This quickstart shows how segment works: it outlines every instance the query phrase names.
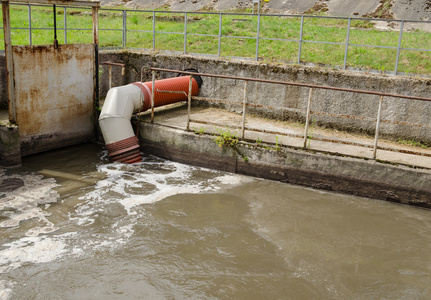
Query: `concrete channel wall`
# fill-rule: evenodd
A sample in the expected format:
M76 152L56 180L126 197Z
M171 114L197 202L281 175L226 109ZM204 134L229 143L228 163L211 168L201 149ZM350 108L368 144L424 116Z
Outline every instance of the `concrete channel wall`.
M263 146L262 147L242 142L234 149L227 147L218 148L211 135L201 135L156 124L146 123L141 123L140 132L141 145L144 152L171 160L225 171L268 179L320 189L423 207L431 208L431 171L379 163L371 160L343 157L288 148L284 147L278 148ZM243 157L248 157L245 161Z
M285 65L199 57L184 55L176 55L127 52L103 52L100 57L101 62L107 61L122 62L127 65L125 77L121 77L121 68L113 70L113 84L118 85L140 80L141 68L147 66L181 70L195 67L200 73L206 73L305 83L328 86L431 98L431 79L356 73L321 68ZM349 131L366 133L374 135L378 110L379 96L329 90L315 89L313 93L311 110L322 114L312 114L311 118L317 125ZM431 145L431 102L385 97L382 108L382 122L379 134L383 137L395 140L399 139L412 140ZM283 120L304 121L309 92L309 88L301 87L249 82L248 87L248 102L259 106L264 105L273 107L273 109L263 107L247 108L248 112L261 116ZM239 80L212 78L205 77L199 96L241 103L243 99L244 82ZM102 77L102 97L107 91L107 68L105 65ZM242 105L220 104L220 106L233 111L242 111ZM170 73L159 73L158 78L172 77L178 75ZM151 74L145 71L143 81L151 81ZM287 107L292 110L282 110ZM336 117L342 115L349 117Z

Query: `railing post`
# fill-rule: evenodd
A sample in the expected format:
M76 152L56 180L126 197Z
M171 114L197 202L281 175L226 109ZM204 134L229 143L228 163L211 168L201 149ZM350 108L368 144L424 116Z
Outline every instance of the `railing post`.
M246 79L244 82L244 90L243 107L243 111L242 128L242 138L246 137L245 136L245 129L246 113L247 95L247 90L248 82Z
M126 48L127 44L126 36L127 26L127 14L126 10L123 10L123 32L122 47L125 48Z
M190 130L189 126L190 122L191 109L192 91L193 78L191 74L190 76L189 81L188 99L187 117L187 123L186 130L188 131Z
M300 33L299 46L298 55L297 64L300 64L301 55L302 47L303 31L304 16L302 14L301 19Z
M185 14L184 19L185 17L184 26L184 49L183 54L186 54L187 50L187 12L185 12Z
M373 158L375 161L376 157L378 145L379 133L380 126L381 114L383 100L383 96L380 96L379 102L378 113L376 124L376 128L374 145L373 154Z
M310 114L311 108L311 104L312 94L313 88L310 88L309 92L309 96L308 100L306 116L306 122L305 126L304 139L303 149L307 149L308 133L310 118L311 112Z
M29 30L29 44L32 45L32 30L31 13L31 6L29 3L28 8L28 14Z
M221 55L221 45L222 29L222 13L220 13L219 22L219 31L218 48L218 56L220 59Z
M258 61L259 47L259 43L260 27L260 14L258 14L258 19L257 30L256 45L256 49L255 60ZM260 7L260 4L259 5Z
M64 7L64 44L67 44L67 9L68 8Z
M155 122L154 121L154 106L155 90L155 81L156 75L155 71L152 71L152 88L151 105L151 123Z
M111 89L112 85L112 67L110 64L108 67L109 84L109 89Z
M152 23L153 27L153 52L155 49L155 11L153 11L153 25Z
M345 71L347 64L348 49L349 45L349 39L351 24L351 18L348 19L348 24L346 40L345 50L344 61L343 68Z
M398 41L397 54L395 68L395 75L397 75L399 62L401 46L402 46L402 39L404 23L404 20L401 21L400 30L399 39Z

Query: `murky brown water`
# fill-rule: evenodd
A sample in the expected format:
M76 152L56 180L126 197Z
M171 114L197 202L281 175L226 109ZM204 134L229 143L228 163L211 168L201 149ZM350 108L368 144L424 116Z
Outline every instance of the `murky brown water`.
M372 200L333 194L262 180L178 164L147 156L142 164L132 166L109 163L99 145L87 144L25 158L23 168L1 171L1 179L16 190L0 185L0 299L383 299L431 299L431 211Z

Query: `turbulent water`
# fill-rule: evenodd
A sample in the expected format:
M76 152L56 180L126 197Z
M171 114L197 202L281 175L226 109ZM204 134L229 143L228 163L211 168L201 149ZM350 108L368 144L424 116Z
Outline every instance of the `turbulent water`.
M142 163L134 165L110 163L101 147L92 143L27 157L19 169L0 170L0 299L383 299L431 299L431 211L362 198L339 195L185 165L147 156Z

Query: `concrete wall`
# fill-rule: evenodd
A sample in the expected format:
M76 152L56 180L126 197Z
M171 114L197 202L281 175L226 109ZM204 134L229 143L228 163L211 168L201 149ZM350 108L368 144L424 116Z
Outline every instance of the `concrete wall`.
M412 95L431 98L431 79L357 73L308 67L228 60L212 58L196 57L185 55L176 55L141 53L131 53L123 52L101 52L100 61L111 61L127 63L125 78L118 79L121 68L113 71L114 81L127 83L140 80L140 71L143 66L155 66L163 68L175 69L196 68L198 72L297 82L354 89L376 91L395 94ZM316 121L318 125L356 132L363 132L374 135L379 96L359 94L326 90L315 90L311 110L334 114L358 116L357 119L318 115L312 115L312 119ZM399 138L420 141L431 146L431 102L414 101L388 97L384 99L382 119L387 120L420 124L420 126L408 126L383 122L380 132L383 137L395 139ZM259 115L284 120L303 121L308 98L308 88L257 83L250 82L248 86L248 94L249 102L260 105L268 105L278 108L273 110L261 108L248 108L249 112ZM200 92L200 96L239 102L243 100L243 82L236 80L218 79L206 77ZM241 105L225 105L226 108L236 111L242 111ZM302 113L282 111L283 106L302 110ZM101 86L102 90L101 95L105 95L107 91L105 77ZM144 72L144 81L152 80L150 72ZM162 73L157 78L176 76L176 74Z
M19 129L17 125L11 124L6 120L0 120L0 166L15 166L21 164L21 155L20 146Z
M236 173L248 175L321 189L394 202L431 208L431 174L430 170L422 170L380 163L369 160L342 157L285 148L277 151L245 143L239 143L236 151L226 146L222 148L217 146L210 135L201 135L151 123L141 123L140 134L141 145L144 152L175 161ZM237 152L249 159L245 161Z

